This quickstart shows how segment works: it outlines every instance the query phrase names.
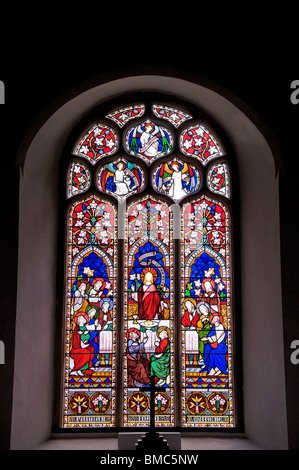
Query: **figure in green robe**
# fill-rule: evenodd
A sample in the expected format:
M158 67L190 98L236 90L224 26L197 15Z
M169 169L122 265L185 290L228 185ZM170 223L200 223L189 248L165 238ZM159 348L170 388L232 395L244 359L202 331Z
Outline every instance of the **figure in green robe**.
M156 347L154 356L151 357L151 374L155 375L159 379L157 383L160 386L165 384L169 380L170 372L170 343L169 339L170 335L170 331L168 327L164 326L157 329L157 336L159 340L155 343Z

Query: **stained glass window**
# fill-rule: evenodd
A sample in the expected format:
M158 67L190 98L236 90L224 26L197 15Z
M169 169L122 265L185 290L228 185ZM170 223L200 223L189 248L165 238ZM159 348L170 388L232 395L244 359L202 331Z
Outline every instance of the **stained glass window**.
M224 428L236 426L233 342L232 227L230 158L216 131L202 119L199 111L183 106L140 100L138 104L130 103L99 112L94 121L79 133L67 158L66 189L66 241L64 323L64 366L62 415L61 426L65 428L140 428L149 426L150 412L150 380L153 375L159 391L155 393L155 421L157 426L169 428Z
M65 368L64 427L76 427L115 426L115 376L116 354L116 303L117 281L116 271L117 261L117 239L116 206L95 195L91 195L72 204L68 213L67 227L68 233L68 247L66 271L66 327Z

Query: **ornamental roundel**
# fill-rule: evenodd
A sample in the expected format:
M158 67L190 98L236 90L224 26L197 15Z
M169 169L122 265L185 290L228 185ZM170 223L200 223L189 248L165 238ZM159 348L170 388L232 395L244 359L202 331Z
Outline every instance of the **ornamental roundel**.
M74 392L76 393L72 394L69 400L69 408L71 412L75 415L82 415L86 413L89 409L90 406L89 401L89 397L86 393L82 392Z
M148 410L149 406L149 399L148 397L145 393L137 391L131 394L128 399L128 407L132 414L142 414L146 412Z
M228 407L228 399L223 393L215 392L208 397L208 407L211 412L215 415L221 415L225 413L227 411Z
M140 157L148 163L160 156L167 156L173 149L174 141L171 132L165 127L163 127L153 122L149 119L148 119L141 123L128 129L125 135L125 147L127 152L132 155Z
M188 395L188 396L186 400L186 405L189 412L194 415L202 414L206 411L207 407L207 400L204 394L202 393L197 392L193 392Z
M162 414L166 413L170 406L170 399L168 395L166 393L162 392L156 392L155 395L155 414Z
M141 190L144 185L144 173L140 166L136 164L126 160L121 157L116 161L107 163L98 173L98 185L100 190L118 197L125 197Z
M108 412L111 407L111 399L109 395L108 394L101 391L102 392L97 392L91 396L90 401L90 407L95 414L104 414Z
M153 175L153 179L152 183L156 191L163 193L170 197L175 201L179 201L186 196L195 192L199 189L201 183L199 171L194 166L182 161L175 157L173 160L163 163L155 168Z

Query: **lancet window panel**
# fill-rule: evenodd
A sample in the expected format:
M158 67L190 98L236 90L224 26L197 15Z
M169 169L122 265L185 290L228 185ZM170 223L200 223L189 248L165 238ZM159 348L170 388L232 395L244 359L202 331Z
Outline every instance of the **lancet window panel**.
M150 390L144 389L145 385L149 387L151 375L155 375L157 386L164 387L156 396L155 422L157 426L174 426L174 348L173 341L174 321L173 298L173 250L171 213L168 205L147 195L143 200L129 205L126 218L127 222L127 232L125 250L125 294L128 298L125 302L125 332L124 369L125 373L124 386L124 426L140 426L149 425L150 413L149 405L150 401Z
M181 262L183 267L182 286L182 318L181 322L182 332L182 356L183 412L182 416L183 426L192 427L234 427L234 417L232 347L231 277L230 256L230 218L229 213L225 205L203 195L198 201L184 205L182 216L182 254Z
M116 304L117 282L117 219L115 206L99 198L95 195L91 195L72 204L68 213L67 230L68 234L67 247L65 313L65 361L63 423L63 427L108 427L115 426L115 367L117 362L116 353Z
M159 391L155 393L155 424L159 427L172 429L176 427L198 429L236 427L233 343L233 318L231 177L229 157L218 135L194 109L154 100L117 106L97 116L74 140L66 168L65 272L64 317L64 360L61 421L61 428L114 428L120 426L131 429L148 427L150 419L150 379L153 374Z

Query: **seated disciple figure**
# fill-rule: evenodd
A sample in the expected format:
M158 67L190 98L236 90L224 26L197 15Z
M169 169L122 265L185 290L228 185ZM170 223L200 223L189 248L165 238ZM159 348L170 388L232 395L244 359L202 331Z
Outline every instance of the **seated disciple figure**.
M215 288L216 284L214 280L210 278L207 278L202 281L201 285L203 292L203 293L200 300L201 300L209 304L211 311L211 315L217 313L215 314L220 314L220 298Z
M71 316L75 315L78 311L85 311L85 307L87 306L87 291L89 287L89 284L87 280L83 279L79 279L74 287L73 299L72 301L71 312Z
M200 319L198 324L199 328L198 332L199 342L199 358L200 364L204 364L203 359L204 349L207 342L207 340L202 340L207 336L210 331L211 327L209 320L210 316L210 307L208 303L202 301L198 303L196 308L200 316Z
M105 291L106 281L102 278L94 278L91 286L88 290L87 292L89 305L94 305L98 307L99 309L99 304L101 299L106 296Z
M126 332L127 342L127 349L126 353L128 370L128 381L130 387L138 387L146 385L150 383L150 363L147 358L142 357L145 351L144 344L147 340L146 334L140 332L138 328L131 328Z
M186 330L190 330L188 329L194 330L197 328L197 324L200 318L200 317L196 309L196 303L194 299L190 298L186 298L184 302L185 311L182 319L182 323Z
M156 348L155 353L151 358L151 371L153 375L155 375L157 383L160 386L169 383L170 377L170 330L167 326L162 326L158 328L157 333L158 340L155 344Z
M206 342L204 349L204 362L205 366L200 372L207 372L208 375L212 375L227 374L227 357L228 349L226 344L227 332L224 327L222 315L214 315L216 314L210 316L209 321L211 326L211 330L206 337L202 337L201 340Z
M186 298L184 302L185 311L182 320L182 324L185 328L186 353L189 357L188 358L190 366L193 364L194 358L198 358L199 350L199 339L197 331L200 318L199 314L196 308L196 301L192 298Z
M75 327L73 333L71 348L70 353L70 357L72 361L71 368L72 370L71 375L90 375L94 373L92 369L93 365L92 363L95 355L95 351L94 347L90 342L90 335L87 326L89 319L88 315L84 312L78 312L74 319Z
M100 313L98 307L94 305L91 306L91 305L86 308L86 312L88 315L89 320L86 326L87 331L88 329L89 337L89 344L93 346L94 348L94 357L92 363L93 366L97 365L99 357L99 332L102 328L98 318Z
M111 323L112 321L112 317L111 312L113 305L113 301L109 298L105 298L105 297L100 300L99 306L100 304L99 315L98 320L102 330L104 330L111 329L112 325Z
M100 326L101 326L101 330L99 336L99 354L103 356L105 364L109 364L109 358L113 351L113 332L112 313L113 303L112 299L103 297L98 304L100 305L98 321Z

